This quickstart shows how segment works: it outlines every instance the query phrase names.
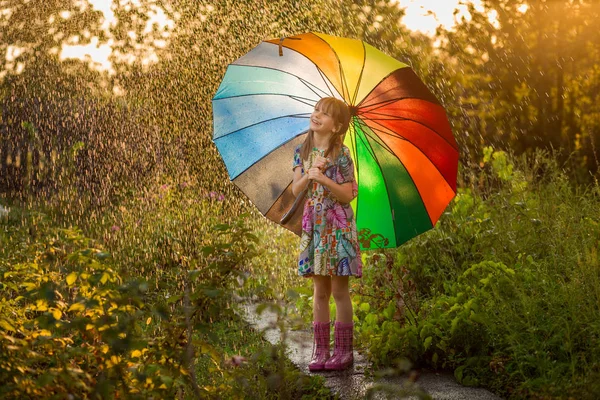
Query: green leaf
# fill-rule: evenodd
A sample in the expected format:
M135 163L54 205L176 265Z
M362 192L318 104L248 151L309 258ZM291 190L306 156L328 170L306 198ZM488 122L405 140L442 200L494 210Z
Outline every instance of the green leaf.
M173 295L167 299L167 304L171 304L176 302L180 300L182 297L182 295Z
M214 298L219 296L222 294L222 290L218 289L204 289L203 291L206 296L212 298Z
M432 340L433 338L430 336L426 338L423 344L424 344L424 349L426 350L431 346Z
M459 383L462 383L463 377L463 372L465 368L464 364L463 366L458 367L454 372L454 375L456 379Z

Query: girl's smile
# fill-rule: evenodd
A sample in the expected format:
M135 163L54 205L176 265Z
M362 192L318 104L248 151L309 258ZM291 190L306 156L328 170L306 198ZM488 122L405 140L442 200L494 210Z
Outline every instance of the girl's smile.
M334 119L327 113L316 108L311 114L310 123L310 128L313 132L320 133L328 133L332 132L336 125Z

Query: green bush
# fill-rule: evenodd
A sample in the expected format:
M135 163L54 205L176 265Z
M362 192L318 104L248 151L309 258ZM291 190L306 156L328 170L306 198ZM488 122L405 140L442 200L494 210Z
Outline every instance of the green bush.
M283 358L283 350L267 344L237 316L232 296L235 290L243 290L251 261L257 253L257 238L248 226L248 216L225 219L219 217L225 205L220 195L201 196L189 185L163 184L126 202L104 215L103 224L88 224L87 230L103 237L102 241L89 239L78 228L60 228L60 211L49 209L54 218L40 212L13 207L9 214L0 216L0 392L2 398L51 398L69 395L88 398L112 398L124 396L135 398L175 398L238 398L244 396L270 398L329 397L329 392L318 378L304 376ZM245 358L252 362L237 362Z
M484 385L509 397L542 396L596 398L600 393L598 382L600 375L600 276L598 251L600 243L600 191L598 185L585 188L573 186L551 156L540 152L531 158L516 159L508 154L487 148L479 171L475 171L471 186L459 189L459 193L435 229L414 239L397 250L368 255L369 266L355 302L360 342L367 346L369 356L375 365L386 365L401 357L408 357L419 365L454 369L457 380L468 385Z
M3 278L0 312L0 383L0 392L3 398L52 398L66 395L104 397L117 393L127 394L133 397L162 396L184 384L185 368L165 356L160 340L151 339L145 332L145 326L152 321L144 304L144 295L148 285L142 281L125 282L113 268L110 255L100 246L84 236L76 229L62 229L51 226L43 214L30 213L8 223L2 223L0 261L0 273Z

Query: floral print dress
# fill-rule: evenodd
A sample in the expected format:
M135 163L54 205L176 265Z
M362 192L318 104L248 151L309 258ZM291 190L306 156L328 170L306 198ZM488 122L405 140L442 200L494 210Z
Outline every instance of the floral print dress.
M339 202L326 187L312 180L309 184L304 207L302 222L302 232L298 265L300 276L309 277L315 275L336 276L362 276L362 263L358 241L354 213L350 205ZM327 164L324 175L340 184L352 181L354 197L357 193L357 185L354 175L354 165L347 147L343 146L335 162ZM295 148L293 168L302 167L302 174L310 169L317 156L324 156L324 152L314 147L307 160L302 160L300 154L301 145Z

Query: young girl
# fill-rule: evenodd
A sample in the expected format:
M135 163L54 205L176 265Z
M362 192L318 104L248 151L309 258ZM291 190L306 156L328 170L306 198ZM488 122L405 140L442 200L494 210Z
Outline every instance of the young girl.
M357 196L357 185L354 175L354 165L348 148L343 145L343 136L348 128L350 120L350 110L344 102L329 96L318 101L311 116L308 134L303 144L296 148L293 163L294 174L292 190L296 196L308 187L303 213L299 265L299 275L312 278L314 283L313 314L314 341L317 347L309 366L310 371L345 369L353 363L353 313L348 284L349 276L362 277L362 266L353 211L349 203ZM330 328L329 299L332 293L336 304L335 343L333 354L330 358Z

